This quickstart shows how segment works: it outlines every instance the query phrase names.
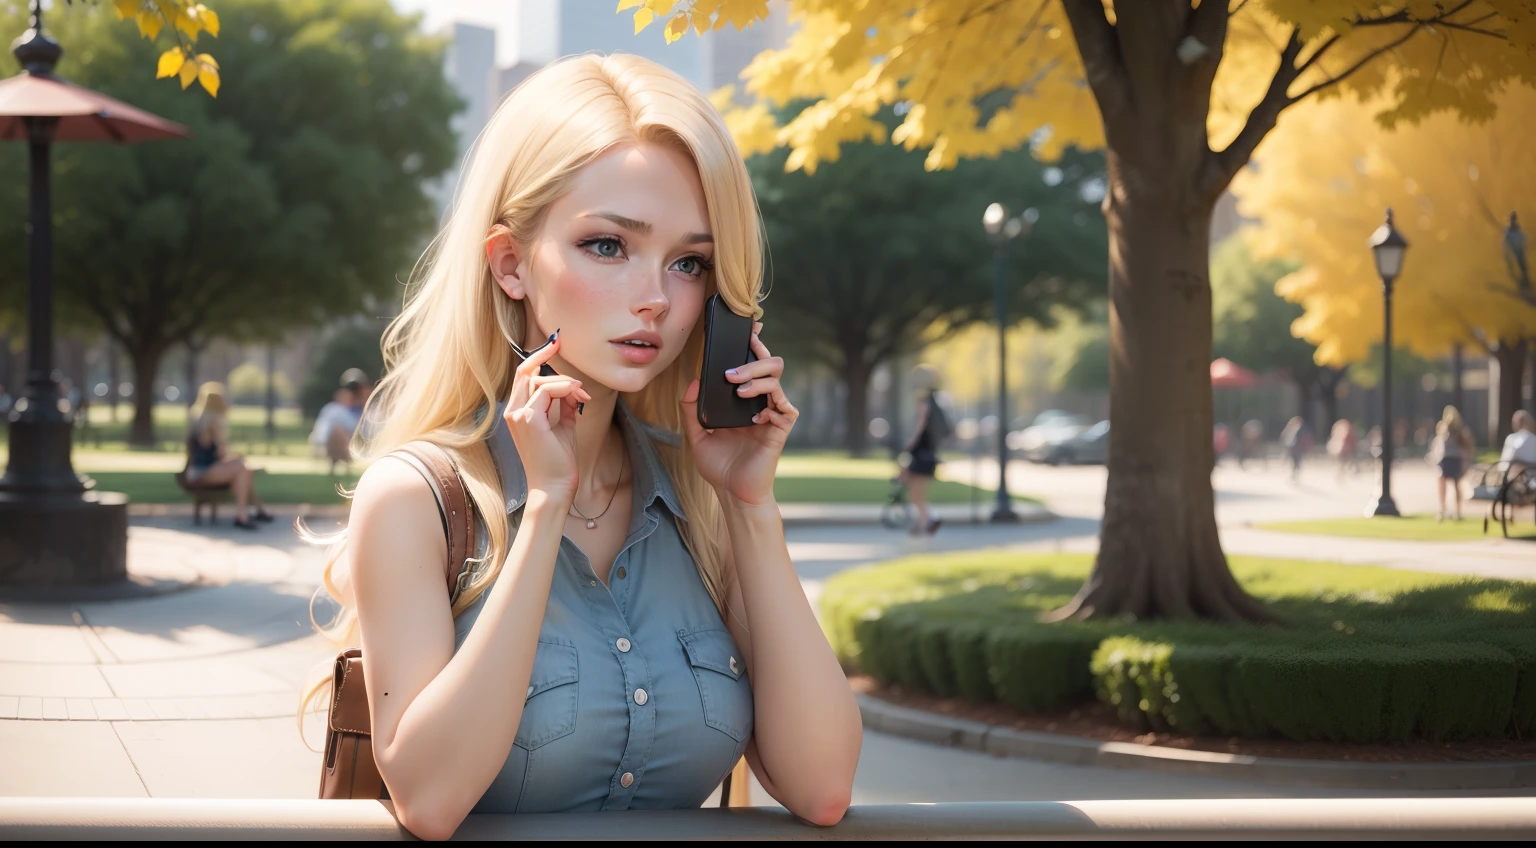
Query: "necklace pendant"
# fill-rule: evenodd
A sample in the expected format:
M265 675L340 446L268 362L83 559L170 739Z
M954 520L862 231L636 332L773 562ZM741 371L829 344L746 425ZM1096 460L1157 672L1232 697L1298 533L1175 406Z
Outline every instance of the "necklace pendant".
M589 519L586 523L586 527L589 529L594 529L597 527L597 523L594 519Z

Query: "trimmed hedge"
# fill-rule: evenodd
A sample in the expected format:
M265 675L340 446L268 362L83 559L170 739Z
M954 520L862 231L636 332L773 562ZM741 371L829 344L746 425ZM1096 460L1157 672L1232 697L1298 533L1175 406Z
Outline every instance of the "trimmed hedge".
M1068 599L1092 565L1087 557L964 553L908 560L846 572L828 581L821 598L822 619L832 645L845 665L914 690L981 702L995 700L1025 713L1057 709L1097 696L1130 725L1161 731L1350 742L1536 735L1536 585L1376 569L1257 559L1233 559L1234 573L1250 592L1271 604L1287 623L1285 629L1191 622L1037 622L1037 614Z

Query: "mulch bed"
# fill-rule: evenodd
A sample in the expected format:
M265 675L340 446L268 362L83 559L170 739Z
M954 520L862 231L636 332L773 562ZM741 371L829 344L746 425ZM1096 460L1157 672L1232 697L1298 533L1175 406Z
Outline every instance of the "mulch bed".
M1094 740L1253 756L1359 762L1451 762L1536 761L1536 739L1483 739L1437 742L1421 740L1397 744L1357 744L1320 741L1300 742L1287 739L1253 739L1193 736L1169 733L1141 732L1121 724L1111 708L1097 701L1056 712L1025 715L999 704L976 704L960 698L942 698L892 685L884 685L867 675L850 675L853 690L900 706L1025 731L1056 733Z

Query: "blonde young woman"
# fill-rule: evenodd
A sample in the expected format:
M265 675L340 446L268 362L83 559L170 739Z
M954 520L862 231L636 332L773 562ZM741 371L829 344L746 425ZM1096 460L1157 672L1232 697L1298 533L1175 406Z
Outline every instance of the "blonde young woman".
M256 522L269 522L274 519L265 509L257 493L254 481L255 469L248 467L243 456L228 450L228 403L223 384L216 382L202 383L192 410L193 423L189 435L188 463L184 473L189 484L200 485L229 485L236 500L236 518L233 523L236 528L254 531ZM255 507L254 515L249 509Z
M1442 419L1437 423L1435 436L1431 445L1428 459L1438 466L1439 474L1437 481L1438 495L1438 505L1437 521L1443 521L1447 516L1446 502L1448 485L1454 495L1454 518L1458 521L1462 520L1462 497L1459 480L1465 472L1468 459L1474 455L1475 448L1470 431L1465 426L1458 410L1454 406L1446 405L1443 410Z
M344 546L328 570L327 587L348 608L339 629L360 628L376 760L400 821L417 836L445 839L469 814L698 807L744 753L766 792L807 823L831 826L845 814L861 743L861 722L851 690L810 609L788 553L772 484L778 457L798 413L780 387L783 365L753 332L756 361L729 375L742 395L769 398L752 427L706 432L695 419L705 299L717 290L737 313L756 315L764 255L754 197L744 165L719 115L695 88L668 70L640 57L583 55L554 63L525 82L501 105L476 143L451 216L385 341L388 372L371 401L380 423L368 451L377 459L359 481ZM414 466L387 454L422 437L451 449L483 524L484 556L451 592L444 532L432 490ZM532 350L553 341L521 362L508 341Z

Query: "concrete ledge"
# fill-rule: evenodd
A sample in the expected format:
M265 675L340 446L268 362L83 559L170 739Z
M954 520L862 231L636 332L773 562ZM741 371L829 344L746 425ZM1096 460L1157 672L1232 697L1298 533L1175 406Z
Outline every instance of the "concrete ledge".
M865 728L920 741L982 752L1002 757L1015 757L1057 763L1199 775L1262 783L1308 786L1399 790L1480 790L1536 787L1536 761L1465 763L1362 763L1251 756L1092 740L1067 735L1025 731L939 715L860 695L858 699Z
M1048 838L1163 839L1184 837L1377 838L1536 838L1536 800L1523 798L1409 798L1401 799L1268 799L914 804L855 806L835 828L817 828L802 824L783 810L766 808L520 815L472 815L460 827L454 839L551 840L811 840ZM0 800L0 840L108 839L217 840L244 839L407 840L413 837L397 824L386 801L4 798Z

